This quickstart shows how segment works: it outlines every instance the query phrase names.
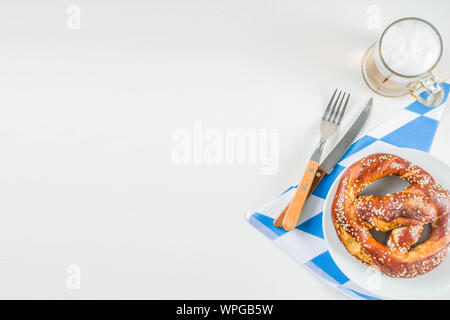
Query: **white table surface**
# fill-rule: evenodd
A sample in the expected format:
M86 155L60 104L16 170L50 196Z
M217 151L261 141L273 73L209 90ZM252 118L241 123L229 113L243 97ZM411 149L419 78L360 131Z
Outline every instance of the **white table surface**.
M446 49L436 74L443 79L450 77L450 36L450 1L364 1L245 0L145 1L5 1L0 4L0 147L0 298L163 298L346 299L289 257L244 220L246 213L259 207L299 178L305 164L319 138L319 116L333 89L337 87L350 91L353 96L341 133L372 94L362 81L359 64L362 53L380 34L382 28L395 19L406 16L420 16L432 22L441 32ZM261 175L259 165L177 165L170 159L174 144L170 137L178 129L192 130L194 121L200 121L205 129L279 129L279 171L273 175ZM413 101L411 97L391 99L374 96L375 109L368 130ZM450 163L450 115L447 109L438 131L431 153ZM66 21L73 16L73 7L80 12L80 30ZM379 9L380 27L373 23L373 8ZM68 274L72 266L81 273ZM338 139L336 135L326 150Z

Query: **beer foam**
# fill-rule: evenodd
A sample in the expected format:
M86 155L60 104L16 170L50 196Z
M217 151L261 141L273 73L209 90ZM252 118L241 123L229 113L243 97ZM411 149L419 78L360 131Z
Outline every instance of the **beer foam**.
M381 43L381 53L385 62L390 69L400 74L410 76L421 74L430 70L440 57L441 49L441 44L439 36L433 28L426 23L418 20L403 20L393 25L386 30Z

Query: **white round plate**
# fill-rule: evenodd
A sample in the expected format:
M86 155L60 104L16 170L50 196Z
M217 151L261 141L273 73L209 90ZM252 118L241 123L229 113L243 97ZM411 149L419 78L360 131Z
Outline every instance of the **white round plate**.
M324 214L323 225L324 235L331 255L334 261L345 275L355 283L369 292L383 298L392 299L426 299L435 298L443 295L450 296L450 256L447 257L440 265L430 272L424 275L413 278L405 279L392 278L380 273L365 265L349 254L337 236L331 217L331 207L342 173L334 182L328 194L324 207ZM399 156L421 167L430 173L441 185L450 190L450 171L448 166L443 162L427 153L410 149L391 147L387 148L383 145L382 149L375 147L369 150L358 153L358 158L355 162L362 158L371 154L382 152L394 154ZM388 189L393 187L387 182L383 181L384 185L377 186Z

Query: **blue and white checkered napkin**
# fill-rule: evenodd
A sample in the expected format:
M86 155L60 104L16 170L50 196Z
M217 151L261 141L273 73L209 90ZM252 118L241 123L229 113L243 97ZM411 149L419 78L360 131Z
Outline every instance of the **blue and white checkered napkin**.
M328 192L337 176L348 166L360 158L360 153L363 149L375 147L394 146L414 149L429 152L437 128L446 103L434 108L428 108L416 101L402 110L393 117L354 143L336 166L330 175L326 175L306 202L297 226L294 230L288 231L273 226L273 220L283 209L294 195L297 186L292 186L259 210L248 217L248 221L256 228L289 254L293 258L307 267L329 284L351 297L357 299L380 299L354 283L342 272L334 262L328 250L324 237L322 225L323 207ZM443 84L445 91L445 102L450 89L450 84Z

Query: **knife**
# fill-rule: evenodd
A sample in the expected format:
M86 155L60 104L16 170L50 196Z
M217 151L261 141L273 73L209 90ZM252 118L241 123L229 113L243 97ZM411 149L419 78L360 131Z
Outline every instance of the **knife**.
M330 174L333 170L335 166L345 153L352 144L364 127L368 119L372 109L373 102L373 98L370 99L365 107L342 138L329 154L324 161L320 164L315 177L311 186L309 194L315 189L325 175L326 174ZM285 215L289 206L289 202L280 214L274 221L274 226L278 227L282 227L282 223Z

